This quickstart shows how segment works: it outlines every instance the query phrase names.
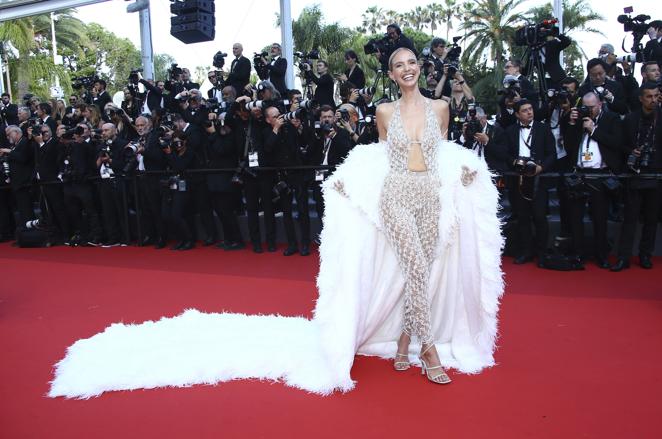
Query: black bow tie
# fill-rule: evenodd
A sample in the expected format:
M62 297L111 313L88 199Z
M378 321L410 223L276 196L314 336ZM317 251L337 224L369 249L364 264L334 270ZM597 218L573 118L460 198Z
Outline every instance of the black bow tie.
M521 129L522 128L529 129L531 128L531 125L526 125L520 124Z

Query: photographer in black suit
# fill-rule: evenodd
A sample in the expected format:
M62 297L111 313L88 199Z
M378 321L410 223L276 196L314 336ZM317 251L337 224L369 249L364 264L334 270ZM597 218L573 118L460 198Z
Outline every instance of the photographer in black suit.
M237 211L240 195L239 186L233 182L233 172L206 174L206 180L212 205L221 223L224 238L223 243L216 246L225 250L238 250L245 247L241 234L237 217ZM239 163L239 159L243 150L243 145L236 141L236 135L241 128L232 123L235 114L239 109L239 105L233 105L229 111L221 114L209 113L210 122L206 128L209 139L209 146L208 151L210 163L210 168L231 168L236 169ZM235 88L228 86L233 92Z
M657 84L653 82L645 82L640 88L641 109L627 115L623 122L623 143L626 156L626 166L633 172L662 172L662 112L659 105L660 91ZM654 250L657 227L657 219L662 191L660 180L639 179L635 177L626 181L625 206L625 216L622 226L618 252L618 261L610 270L619 271L629 267L636 227L640 215L643 211L643 224L639 246L639 259L641 267L647 269L652 268L651 256Z
M583 96L592 91L605 103L609 111L624 115L629 111L622 86L619 83L607 78L608 65L601 59L595 58L587 61L587 69L588 75L586 79L579 89L578 95Z
M517 216L517 229L520 242L514 263L522 264L532 260L532 244L531 221L534 225L536 233L535 246L539 266L543 266L548 238L548 224L547 219L548 189L549 183L537 176L541 173L552 169L556 161L555 141L549 126L533 120L533 107L530 101L523 99L514 103L514 109L518 122L505 130L503 146L493 151L495 157L506 162L510 169L518 172L522 175L518 177L507 177L507 187L512 193L510 198L513 203L513 211Z
M6 126L18 124L18 105L11 103L11 98L8 92L4 92L1 97L0 104L0 125L4 123Z
M60 144L59 138L66 130L65 125L58 128L59 136L55 138L48 125L42 125L39 131L31 129L32 138L34 142L36 178L40 182L53 182L58 180L59 169L58 162L64 146ZM41 190L44 196L45 211L50 215L49 223L55 226L60 233L60 237L65 243L72 237L72 233L66 213L64 202L63 187L59 184L46 184L41 186Z
M571 45L572 41L570 38L563 34L556 35L552 34L547 36L544 44L541 50L541 54L544 56L543 65L544 71L549 74L550 78L548 88L558 88L561 82L567 75L566 73L560 64L560 55L563 50Z
M359 64L358 56L354 50L346 50L344 57L347 68L344 73L337 76L338 79L343 82L351 82L354 86L354 88L360 89L365 87L366 80L365 79L365 75Z
M587 175L594 173L619 173L622 165L621 152L621 128L620 117L616 114L608 111L595 93L589 92L582 97L583 107L573 108L567 121L568 126L563 129L565 150L577 173ZM615 190L618 183L614 178L592 178L577 187L568 187L569 197L570 225L574 254L581 258L584 244L584 216L587 202L590 207L594 233L594 254L596 263L601 269L609 268L608 258L609 246L607 238L607 226L610 190ZM575 180L571 177L571 182Z
M22 130L15 125L11 125L5 129L6 136L11 148L0 148L0 155L9 165L9 174L11 189L15 199L19 217L19 226L23 227L28 221L33 220L35 216L30 193L30 186L33 180L35 168L34 161L34 151L27 137L23 135Z
M103 246L108 247L116 246L123 242L129 226L125 222L125 211L123 195L124 176L132 171L127 160L134 156L137 148L126 139L119 137L117 127L111 123L107 123L102 126L102 138L103 142L98 151L97 155L96 164L101 180L98 185L102 208L102 214L106 238Z
M170 97L164 93L165 89L165 85L164 81L157 81L156 84L151 80L146 80L141 78L139 81L145 88L145 93L141 95L136 94L135 96L139 97L143 104L141 112L144 114L150 114L158 108L168 108L170 105ZM131 88L132 93L134 93L135 88Z
M237 94L241 93L250 80L251 64L247 58L243 56L243 46L239 43L235 43L232 49L235 59L231 61L230 72L226 80L226 84L233 86Z
M319 116L319 128L316 128L308 142L308 164L315 165L327 165L332 167L327 170L320 170L315 172L315 181L313 184L313 197L316 203L316 208L318 216L321 220L324 214L324 201L322 195L321 186L323 182L347 156L353 145L348 131L344 129L339 129L336 124L337 122L334 110L329 106L321 106Z
M317 73L313 72L311 64L303 63L306 68L305 76L306 80L316 84L314 98L320 105L328 105L335 109L335 103L333 98L334 90L334 81L332 76L328 72L328 63L323 60L317 60L316 65Z
M94 82L94 86L91 91L92 99L92 103L97 106L97 107L102 115L104 111L105 105L112 101L112 99L106 90L107 85L104 79L99 79Z
M644 59L646 61L656 61L662 68L662 20L654 20L649 23L648 35L650 39L646 44L643 51Z
M287 91L287 85L286 87L285 77L287 69L287 60L281 57L281 46L277 43L273 43L270 50L271 61L267 61L263 56L261 60L265 67L266 77L260 77L260 79L270 81L281 95L286 95Z

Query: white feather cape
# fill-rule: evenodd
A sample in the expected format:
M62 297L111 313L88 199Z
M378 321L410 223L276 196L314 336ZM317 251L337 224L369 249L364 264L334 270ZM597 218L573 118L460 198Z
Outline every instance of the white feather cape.
M404 282L394 254L381 229L378 208L379 197L388 168L385 143L355 147L346 160L324 184L326 211L320 251L320 270L317 280L319 295L312 320L299 317L260 316L226 313L204 313L191 309L176 317L135 324L113 324L101 333L74 343L57 365L49 396L88 398L106 391L216 383L236 379L252 378L282 380L285 384L321 394L351 390L355 384L350 375L355 353L393 358L402 323L402 290ZM440 239L431 271L428 293L432 310L432 328L443 365L467 373L475 373L494 364L493 354L497 333L497 312L503 289L500 255L503 242L497 217L497 193L485 164L471 152L445 140L439 144L438 167L442 184L440 189L441 211L439 221ZM464 187L461 181L463 166L477 172L474 182ZM332 188L336 180L342 180L347 197L342 196ZM412 362L420 346L411 343Z

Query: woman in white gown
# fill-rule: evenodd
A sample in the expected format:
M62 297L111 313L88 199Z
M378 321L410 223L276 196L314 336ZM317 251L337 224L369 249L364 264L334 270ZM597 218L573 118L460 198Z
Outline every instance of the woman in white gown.
M285 384L321 394L351 390L355 385L350 374L355 355L374 355L391 359L397 354L394 365L398 371L420 363L431 381L441 383L450 381L441 365L466 373L475 373L494 364L498 306L504 288L499 258L503 242L497 217L497 192L485 164L470 152L442 138L448 119L446 105L425 100L417 92L418 67L411 51L399 50L392 56L390 77L399 84L404 95L398 102L379 106L377 114L381 143L357 146L324 184L325 212L317 287L319 292L313 318L215 313L188 310L177 316L136 324L113 324L100 333L72 344L57 366L49 395L85 398L98 395L105 391L215 383L228 380L251 378L282 380Z

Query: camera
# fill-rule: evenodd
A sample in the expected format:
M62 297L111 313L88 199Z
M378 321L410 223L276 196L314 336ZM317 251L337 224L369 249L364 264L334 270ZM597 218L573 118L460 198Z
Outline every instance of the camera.
M3 180L7 184L11 182L10 177L10 169L7 156L3 155L4 156L0 156L0 164L2 165L0 169L0 176Z
M294 56L300 59L300 61L298 64L299 69L303 71L308 71L312 69L312 60L319 60L319 51L315 49L308 53L302 52L294 52Z
M605 100L607 95L609 92L605 87L601 86L598 86L593 89L593 90L598 97L603 101Z
M482 132L482 126L480 122L477 117L476 106L473 102L472 104L468 104L468 111L465 120L466 123L465 140L466 143L472 144L474 139L475 134Z
M381 52L382 54L386 54L391 50L392 44L387 33L381 38L377 38L369 40L364 46L364 51L365 55L376 54L374 53Z
M640 173L642 168L649 168L651 160L656 148L647 142L639 148L640 153L639 157L635 156L634 153L630 153L627 158L627 162L626 163L627 167L636 173Z
M371 86L369 87L365 87L361 89L358 89L359 96L360 95L367 95L371 96L374 95L376 90L375 87Z
M297 110L283 114L283 117L285 121L290 121L293 119L302 119L306 112L302 109L297 109Z
M129 83L136 85L139 83L139 74L143 72L142 68L138 69L135 69L131 70L131 71L128 78Z
M332 132L334 130L334 126L332 124L326 123L315 122L315 126L314 124L315 129L320 135L325 136Z
M82 135L84 132L84 128L81 126L77 126L75 127L67 130L63 133L62 138L65 139L73 139L74 135Z
M497 90L497 95L502 95L509 99L513 99L521 95L521 88L519 80L515 77L511 75L506 75L503 81L503 85L504 89Z
M74 77L72 79L72 87L75 89L79 89L84 88L88 90L93 89L94 84L99 78L95 75L88 75L90 76Z
M570 98L570 95L567 90L563 89L559 90L553 89L548 89L547 94L549 101L556 105L563 103L568 102Z
M559 29L556 25L559 21L556 19L546 19L537 24L520 27L515 34L515 44L518 46L522 46L539 47L544 45L548 36L559 36Z
M341 117L341 119L349 123L350 117L349 111L345 108L342 108L338 110L338 111Z
M577 110L579 115L579 119L590 118L591 116L591 110L588 106L583 105L579 107L577 107Z
M277 181L272 189L272 194L275 196L271 199L274 203L278 201L281 197L291 194L291 189L285 180L286 175L283 171L278 173Z
M524 176L534 176L536 171L537 167L536 163L527 157L518 157L513 164L515 171Z
M290 105L290 100L256 100L258 101L253 101L245 103L245 109L249 111L256 108L263 109L273 106L281 108L282 107L286 107Z
M361 123L365 125L366 126L375 126L376 122L376 120L374 116L372 115L365 115L364 118L359 120L359 123Z
M173 63L169 69L167 70L168 76L171 81L178 81L180 76L182 75L183 71L178 65L177 63Z
M231 179L231 182L236 185L244 185L244 176L248 175L254 178L257 178L257 173L251 170L246 161L241 161Z
M446 56L446 60L451 64L458 65L460 57L462 50L461 46L457 43L463 38L461 36L457 36L452 38L452 44L448 47L449 49Z
M214 55L213 60L213 66L218 69L222 69L224 65L225 61L225 57L229 54L219 51Z
M127 175L133 172L138 166L138 162L137 151L140 144L132 142L125 146L122 152L125 164L122 170L123 175Z

